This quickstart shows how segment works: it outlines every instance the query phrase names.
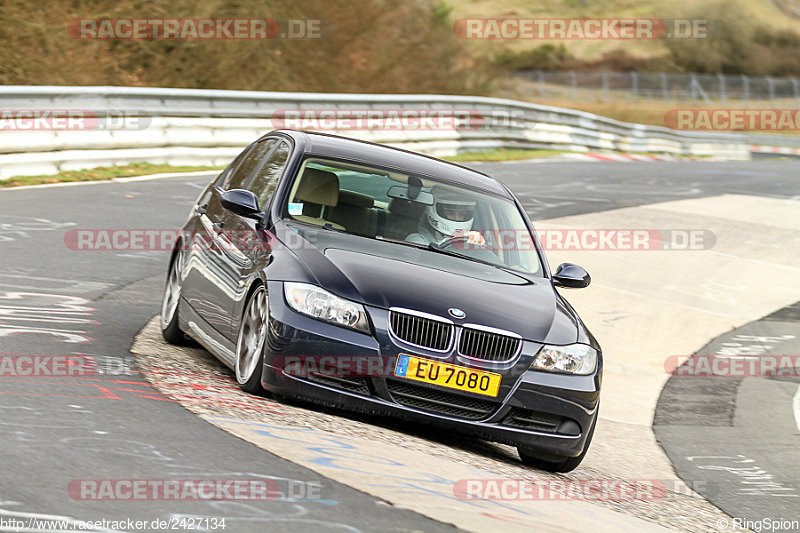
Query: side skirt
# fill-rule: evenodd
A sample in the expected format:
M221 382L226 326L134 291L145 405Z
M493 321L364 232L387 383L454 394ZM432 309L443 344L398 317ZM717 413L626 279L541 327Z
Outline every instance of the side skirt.
M181 329L189 336L199 343L224 364L233 370L235 364L235 345L217 331L208 323L200 317L188 302L182 298L180 302L179 315Z

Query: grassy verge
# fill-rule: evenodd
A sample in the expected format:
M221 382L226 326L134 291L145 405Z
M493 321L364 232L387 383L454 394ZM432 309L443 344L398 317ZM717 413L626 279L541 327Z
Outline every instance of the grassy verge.
M5 179L0 179L0 188L6 188L19 186L71 182L108 180L114 178L138 176L174 172L185 172L205 170L218 170L223 167L203 166L172 166L164 164L134 163L128 165L115 167L98 167L93 169L66 171L51 175L17 176Z
M21 186L60 183L110 180L114 178L140 176L163 173L200 171L205 170L220 170L224 167L204 166L173 166L162 164L134 163L129 165L114 167L99 167L91 169L72 171L67 171L52 175L18 176L0 180L0 188L9 188ZM495 150L461 154L442 159L456 162L475 161L491 162L496 161L529 159L563 153L558 151L548 150L517 150Z
M521 160L547 157L564 153L565 151L551 150L513 149L497 149L485 151L464 153L453 156L440 157L442 159L454 162L493 162L515 160Z

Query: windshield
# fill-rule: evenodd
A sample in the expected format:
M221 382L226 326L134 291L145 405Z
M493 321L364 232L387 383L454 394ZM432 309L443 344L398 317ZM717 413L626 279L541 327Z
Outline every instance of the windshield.
M532 237L519 210L511 200L473 189L439 181L427 176L416 176L394 170L388 170L361 164L316 158L305 159L290 191L284 211L291 219L364 237L425 248L431 253L447 253L528 274L543 275Z

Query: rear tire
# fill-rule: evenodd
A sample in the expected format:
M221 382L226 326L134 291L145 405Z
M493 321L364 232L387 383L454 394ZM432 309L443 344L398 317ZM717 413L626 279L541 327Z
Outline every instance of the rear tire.
M261 384L261 379L269 316L266 290L262 284L253 292L247 301L237 337L235 371L237 382L242 390L251 394L263 395L266 391Z
M541 470L554 473L564 473L572 471L579 466L587 454L593 435L596 424L596 419L595 419L586 440L584 448L581 454L575 457L565 457L559 458L553 461L540 458L541 454L522 446L517 447L518 453L523 464Z
M169 343L175 345L180 345L184 344L186 339L184 334L179 325L179 305L181 294L181 289L180 278L183 260L180 250L176 252L169 269L162 302L160 323L163 337Z

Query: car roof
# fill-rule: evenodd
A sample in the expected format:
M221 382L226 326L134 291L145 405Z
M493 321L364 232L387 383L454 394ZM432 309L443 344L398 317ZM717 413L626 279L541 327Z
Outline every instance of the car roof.
M304 150L306 154L318 156L359 161L402 170L409 173L429 176L479 189L509 198L510 194L500 182L484 173L456 164L406 150L360 140L322 133L296 130L278 130L272 133L282 133L290 136L305 146Z

